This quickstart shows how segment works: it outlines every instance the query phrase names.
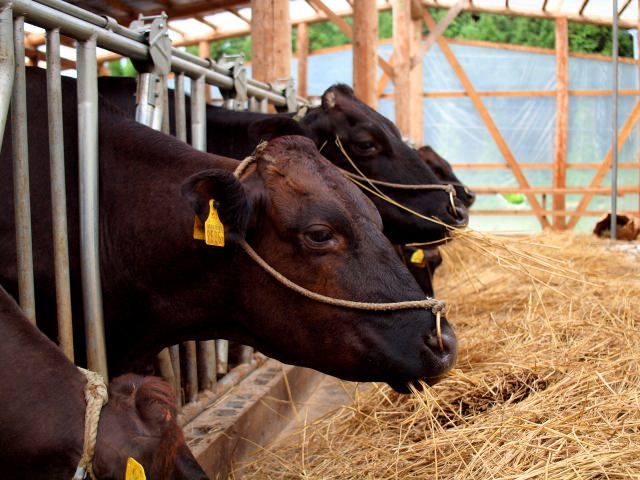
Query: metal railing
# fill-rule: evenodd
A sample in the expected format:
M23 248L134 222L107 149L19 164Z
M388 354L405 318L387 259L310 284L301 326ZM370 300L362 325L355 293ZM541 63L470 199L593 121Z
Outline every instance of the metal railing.
M35 304L29 192L25 79L24 20L46 30L47 85L55 275L58 330L61 349L74 361L67 226L61 83L60 76L60 34L76 39L77 60L80 202L80 215L82 282L88 368L108 376L103 319L99 261L99 186L98 104L96 48L100 47L130 58L145 71L138 76L136 120L166 133L169 129L167 76L172 72L175 77L175 115L176 137L185 142L187 138L185 82L190 79L191 143L198 150L206 150L206 109L205 84L220 87L227 108L266 112L269 103L292 112L307 101L296 96L292 83L270 85L247 77L240 58L226 59L223 65L173 48L167 33L167 20L165 16L141 18L129 28L119 25L112 18L100 16L59 0L0 0L0 142L3 136L10 103L14 159L15 214L18 256L19 303L35 323ZM174 385L179 402L183 375L185 402L195 402L189 411L202 407L254 369L258 363L250 347L241 347L241 364L229 371L227 340L212 340L198 343L191 341L165 349L159 354L157 362L163 376ZM216 377L227 374L218 384ZM181 366L180 348L185 360ZM198 391L204 392L198 401Z

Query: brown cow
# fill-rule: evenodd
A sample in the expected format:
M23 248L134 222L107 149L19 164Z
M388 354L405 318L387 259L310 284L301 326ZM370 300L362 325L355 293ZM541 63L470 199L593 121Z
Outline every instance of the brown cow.
M109 366L111 374L138 369L164 347L186 340L224 338L251 346L285 362L311 367L346 379L387 382L402 389L406 383L421 379L433 381L449 370L455 361L456 339L446 320L442 322L443 349L436 340L436 317L430 310L418 309L389 312L366 312L318 303L276 283L237 246L243 238L283 275L312 291L343 299L377 303L424 299L424 295L383 234L381 218L371 202L329 162L321 156L311 139L296 136L275 138L258 156L256 164L240 182L233 174L237 161L197 151L180 141L125 118L106 101L100 104L100 260ZM32 212L41 212L33 224L37 312L42 317L56 308L52 264L47 125L40 106L46 102L43 90L30 82L37 72L29 72L29 150L31 161ZM64 78L65 150L69 211L72 299L81 299L79 254L77 124L75 118L75 81ZM15 296L17 284L10 153L10 132L6 132L0 165L0 197L9 200L0 214L0 281ZM193 238L194 213L205 219L211 198L216 199L227 238L225 248L210 247ZM82 332L82 308L75 308L76 332ZM41 325L50 337L55 338L55 325Z
M83 449L85 410L84 390L87 379L26 317L8 293L0 286L0 381L0 477L8 479L70 479L74 473ZM176 422L176 411L170 386L160 379L129 374L114 379L109 387L109 400L102 410L99 421L96 448L93 460L93 469L97 479L124 479L127 459L131 456L143 465L148 478L161 480L177 479L192 480L208 478L189 451L180 428Z

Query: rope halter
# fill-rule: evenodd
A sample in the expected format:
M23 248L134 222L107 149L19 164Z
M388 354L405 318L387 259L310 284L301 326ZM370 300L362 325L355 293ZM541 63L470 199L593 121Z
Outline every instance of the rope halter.
M339 169L346 177L361 188L371 193L385 201L419 217L428 221L450 227L442 222L436 219L422 215L392 199L378 188L378 185L384 187L402 190L442 190L449 194L449 198L454 216L458 216L454 198L456 197L455 187L451 184L401 184L371 179L366 176L358 167L348 154L345 149L338 135L336 135L335 143L357 174L340 168ZM370 186L368 187L362 182L366 182Z
M97 434L101 410L103 406L108 400L108 392L102 376L95 372L78 367L79 370L83 373L87 380L84 391L86 405L83 444L83 452L73 477L72 480L83 480L89 474L90 478L95 479L92 468L92 464L96 446Z
M427 297L423 300L418 300L384 303L363 302L340 299L328 296L311 291L294 282L287 278L270 265L248 244L245 239L241 237L239 244L249 257L281 284L299 294L315 301L335 306L352 309L370 311L392 311L412 309L430 309L436 316L436 328L439 346L444 352L441 330L441 316L446 307L446 302ZM264 151L269 142L262 142L256 149L253 154L245 158L238 166L234 172L236 178L240 179L250 165L256 162L258 155Z

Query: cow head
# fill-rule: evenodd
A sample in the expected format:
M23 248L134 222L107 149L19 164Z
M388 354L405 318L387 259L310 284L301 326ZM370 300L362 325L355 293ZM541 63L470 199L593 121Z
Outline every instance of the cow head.
M429 146L423 146L417 150L420 157L434 173L439 180L444 184L448 183L453 184L456 191L456 197L462 204L467 209L471 207L475 200L475 193L461 182L455 174L450 164Z
M383 234L380 216L373 204L329 162L320 155L313 142L306 137L284 136L271 141L257 156L256 163L234 185L227 173L202 172L189 178L183 185L183 193L190 201L195 211L200 214L210 198L218 200L220 216L229 234L228 255L234 255L234 278L238 287L232 289L235 298L226 302L233 305L234 324L241 327L229 338L254 346L264 353L286 362L314 368L345 379L365 381L386 381L399 390L405 388L407 383L423 379L432 382L449 370L455 361L456 345L455 335L445 319L442 323L444 350L437 345L435 316L430 310L422 309L380 312L347 309L312 300L278 283L233 244L241 235L278 272L308 290L335 298L376 303L424 299L424 295ZM219 249L211 247L211 255L218 255Z
M109 386L109 400L102 410L99 424L97 441L93 464L94 473L97 478L124 479L127 460L131 456L144 467L147 478L163 480L188 480L208 478L191 453L185 442L182 431L176 421L176 408L173 400L174 396L169 385L159 378L127 374L113 380Z
M418 156L402 139L400 132L392 122L355 97L350 87L343 85L337 85L330 88L323 94L321 107L311 110L300 122L319 148L323 144L322 154L338 166L353 172L353 168L335 142L336 136L340 138L345 151L361 171L371 179L401 184L440 184L433 173ZM404 243L441 240L446 236L447 230L444 226L419 218L374 196L368 194L380 212L384 223L385 234L395 243ZM381 187L384 193L400 203L426 216L433 217L448 225L459 226L466 224L466 220L451 204L448 193L440 190L403 190Z

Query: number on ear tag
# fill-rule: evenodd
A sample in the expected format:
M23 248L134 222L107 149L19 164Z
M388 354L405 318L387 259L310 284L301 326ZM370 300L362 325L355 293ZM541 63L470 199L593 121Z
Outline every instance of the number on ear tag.
M209 216L205 222L205 243L208 245L223 247L225 243L224 240L224 227L218 215L217 209L215 208L213 199L209 200L210 209Z
M426 264L426 258L424 252L425 251L421 249L417 249L411 256L410 258L410 262L420 268L424 268Z
M145 474L144 467L133 458L129 457L127 461L125 475L125 480L146 480L146 476Z

